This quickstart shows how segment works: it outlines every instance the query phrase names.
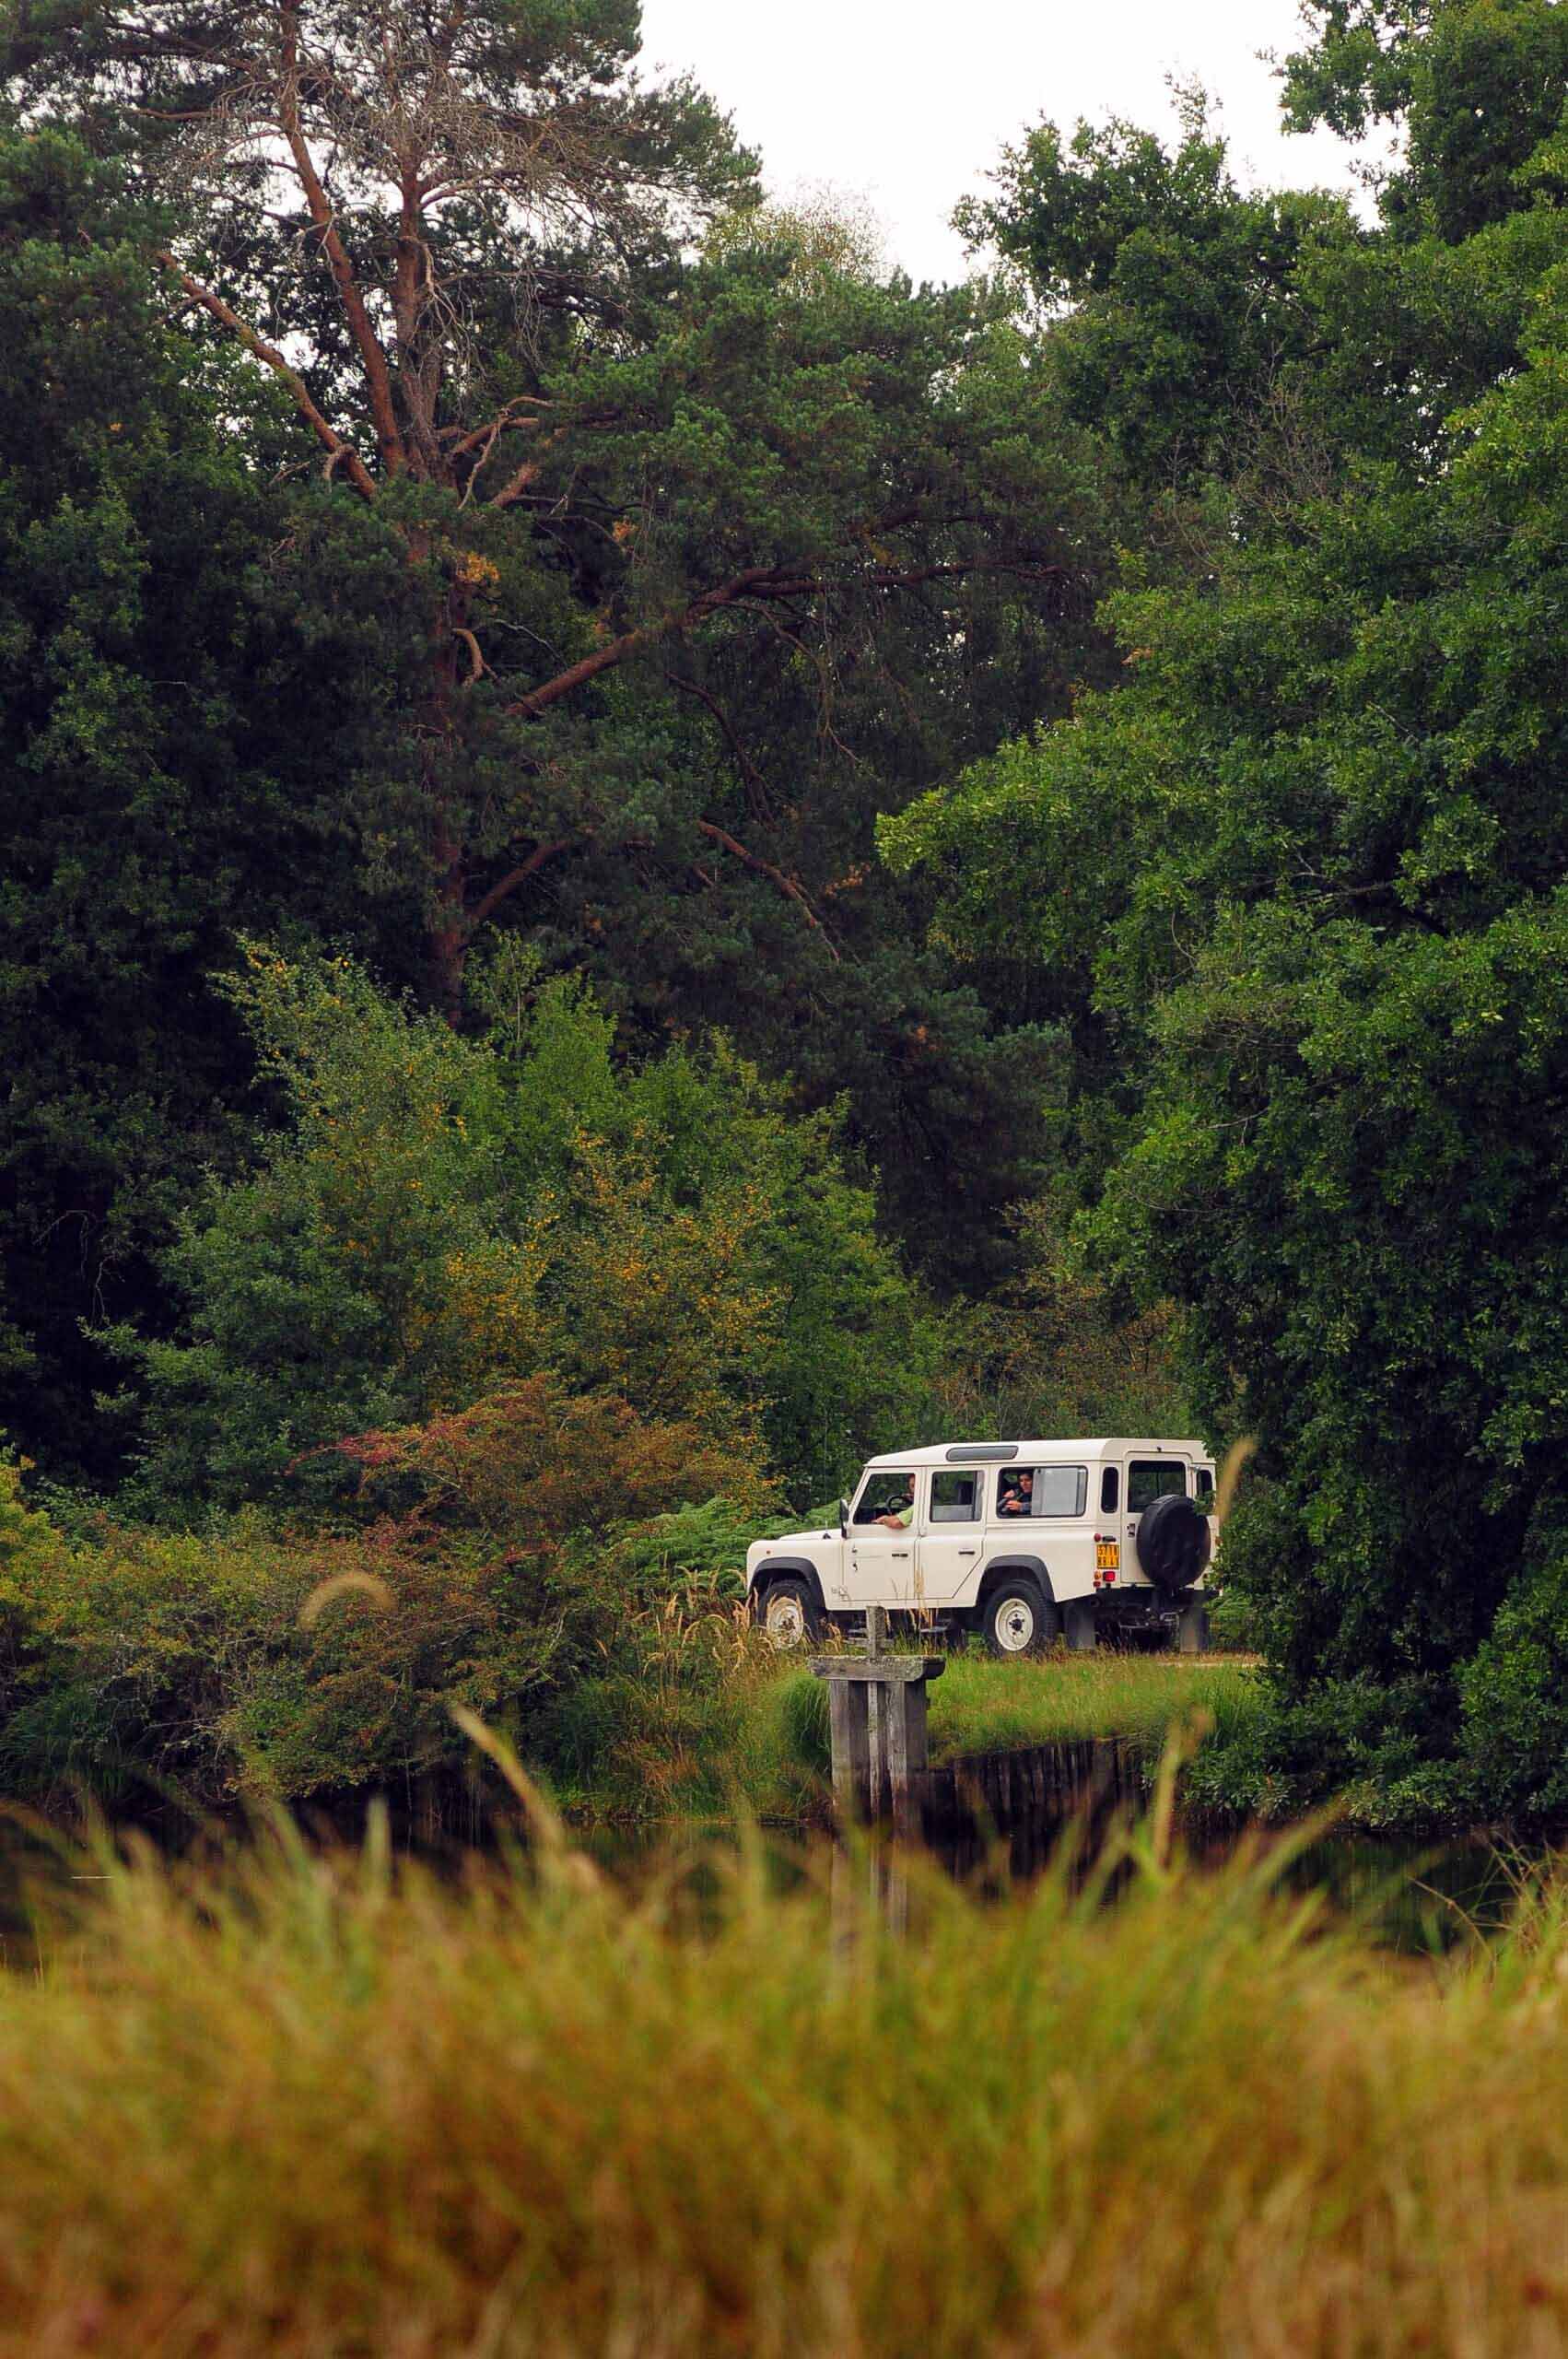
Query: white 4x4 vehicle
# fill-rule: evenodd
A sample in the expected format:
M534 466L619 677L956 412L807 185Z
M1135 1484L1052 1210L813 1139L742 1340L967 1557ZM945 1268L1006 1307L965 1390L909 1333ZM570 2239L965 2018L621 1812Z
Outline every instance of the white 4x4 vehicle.
M780 1645L799 1644L840 1623L851 1627L871 1604L957 1634L977 1629L999 1655L1037 1652L1064 1634L1071 1648L1091 1649L1104 1628L1162 1630L1190 1653L1208 1647L1206 1580L1217 1537L1214 1464L1198 1440L1117 1438L957 1444L925 1448L872 1459L833 1530L803 1532L753 1544L746 1558L750 1609Z

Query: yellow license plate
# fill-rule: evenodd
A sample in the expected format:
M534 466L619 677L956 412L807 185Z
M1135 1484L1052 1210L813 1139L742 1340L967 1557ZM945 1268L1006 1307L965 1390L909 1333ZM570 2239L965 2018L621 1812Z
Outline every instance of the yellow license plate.
M1102 1572L1113 1572L1119 1569L1119 1543L1101 1541L1096 1543L1096 1569Z

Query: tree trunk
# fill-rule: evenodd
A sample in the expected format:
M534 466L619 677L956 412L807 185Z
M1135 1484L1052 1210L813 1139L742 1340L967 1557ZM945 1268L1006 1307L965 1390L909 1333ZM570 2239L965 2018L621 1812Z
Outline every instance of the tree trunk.
M443 603L431 653L431 684L425 719L426 739L425 791L430 809L430 846L434 895L427 957L427 991L432 1004L455 1029L461 1018L464 970L471 929L466 903L467 861L461 819L454 816L450 800L461 693L458 667L459 631L466 628L466 601L461 587L453 584ZM427 552L413 546L410 556L417 562Z

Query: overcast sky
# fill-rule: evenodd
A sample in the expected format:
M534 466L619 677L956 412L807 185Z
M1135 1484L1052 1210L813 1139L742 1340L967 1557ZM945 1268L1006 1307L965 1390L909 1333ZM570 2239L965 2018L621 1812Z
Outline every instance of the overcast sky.
M650 65L689 69L734 118L743 139L761 150L769 188L779 194L823 182L868 201L883 225L890 254L917 278L963 276L964 248L946 224L955 200L980 186L1002 147L1045 114L1066 124L1115 113L1167 132L1174 123L1166 77L1199 78L1219 101L1240 178L1256 184L1346 185L1346 149L1329 134L1289 139L1277 129L1277 87L1258 51L1299 46L1298 0L788 0L781 7L747 0L643 0L644 59Z

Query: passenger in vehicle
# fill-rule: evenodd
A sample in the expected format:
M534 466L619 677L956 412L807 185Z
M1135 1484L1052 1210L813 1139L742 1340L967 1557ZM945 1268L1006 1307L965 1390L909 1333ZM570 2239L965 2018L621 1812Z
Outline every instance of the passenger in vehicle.
M907 1479L907 1504L901 1509L890 1509L873 1520L878 1525L894 1530L907 1529L913 1519L916 1486L916 1477L912 1473Z
M1029 1515L1032 1511L1033 1471L1026 1469L1015 1475L1004 1478L1004 1485L999 1499L999 1511L1006 1515Z

